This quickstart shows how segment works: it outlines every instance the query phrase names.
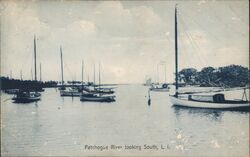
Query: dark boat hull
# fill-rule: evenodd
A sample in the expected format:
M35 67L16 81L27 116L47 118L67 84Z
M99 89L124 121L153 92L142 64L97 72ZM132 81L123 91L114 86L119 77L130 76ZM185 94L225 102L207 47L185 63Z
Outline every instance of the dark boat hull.
M114 96L95 96L81 95L80 97L80 101L85 101L100 102L114 102L115 100Z
M36 98L12 98L13 101L14 99L14 103L28 103L35 102L40 100L40 97Z

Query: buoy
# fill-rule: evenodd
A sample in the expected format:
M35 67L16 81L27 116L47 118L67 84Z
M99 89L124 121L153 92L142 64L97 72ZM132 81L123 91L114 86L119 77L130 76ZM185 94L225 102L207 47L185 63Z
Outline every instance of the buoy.
M150 107L151 103L151 99L148 99L148 104Z
M150 91L148 91L148 106L152 105L151 104Z

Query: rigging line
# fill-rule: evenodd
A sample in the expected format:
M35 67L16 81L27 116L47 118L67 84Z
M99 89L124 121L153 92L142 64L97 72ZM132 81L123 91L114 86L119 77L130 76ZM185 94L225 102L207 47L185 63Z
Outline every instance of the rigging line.
M187 46L185 43L184 39L180 36L179 40L180 39L180 43L184 43L184 44L180 44L180 45L183 45L180 47L180 54L181 54L181 52L183 52L183 50L187 50L189 48ZM188 63L188 65L192 65L192 63L190 62L190 59L185 59L184 62L187 62ZM190 58L193 58L190 56L190 53L185 53ZM181 55L180 58L181 58ZM184 49L182 50L182 49Z
M205 83L209 83L208 84L216 87L218 84L214 83L210 81L208 81L204 79L201 80L205 82ZM218 82L220 86L222 89L228 88L230 87L222 82Z
M195 51L196 50L200 50L198 51L202 52L200 48L192 37L193 36L189 34L187 30L186 32L187 28L185 24L185 23L181 17L180 16L180 21L182 25L182 27L184 30L184 32L189 39ZM198 54L197 52L199 60L202 62L203 62L204 65L204 62L201 57L205 58L203 57L205 56L200 56L199 52ZM203 55L202 53L201 55Z
M187 31L186 26L182 18L180 16L179 20L180 18L180 22L182 25L181 24L182 28L183 26L184 32L187 36L189 39L191 44L194 49L194 50L198 52L197 50L198 50L202 53L201 49L199 47L188 32L187 33L186 29ZM201 57L199 53L197 53L197 58L198 56L200 63L201 61L201 65L202 63L204 67L205 64L203 63L205 62ZM203 58L204 58L203 54L201 54Z
M237 14L239 13L236 13L236 12L232 7L230 4L228 6L231 11L232 11L235 16L239 18L239 20L247 26L248 26L247 22L241 18L243 17Z
M184 50L188 49L187 45L185 43L184 39L182 37L179 38L181 42L185 44L182 44L182 46L180 47L181 50L181 47L183 47ZM190 62L190 60L188 59L186 60L186 59L184 61L187 61L189 65L192 65L192 63ZM188 55L189 58L193 58L190 56L190 53L185 53L186 55ZM192 44L191 41L188 42ZM180 27L183 27L181 24ZM183 29L185 34L185 30ZM179 16L179 19L180 19L180 16ZM194 48L194 46L192 45L193 47ZM187 36L187 35L186 35ZM195 50L195 49L194 49Z
M221 30L229 32L227 33L229 34L234 34L236 33L232 33L232 28L233 30L233 31L239 34L241 34L241 36L246 36L246 35L237 29L233 28L235 27L229 27L232 26L228 23L225 23L221 17L219 17L215 10L216 9L212 9L214 8L210 6L209 5L208 3L209 10L210 8L211 10L214 14L215 19L219 22L222 23L222 27L223 27L225 28Z
M203 30L205 30L207 31L205 32L208 32L215 40L220 41L221 41L217 36L216 38L216 34L215 36L213 33L210 33L212 32L207 30L206 29L206 28L202 26L202 25L197 22L197 20L196 20L191 16L187 14L189 13L185 13L185 16L189 17L187 18L190 19Z
M218 86L216 84L210 81L208 81L204 79L201 81L203 81L208 84L212 86Z
M184 55L180 55L180 59L183 58L187 58L189 59L182 59L182 61L186 64L193 66L195 65L191 65L194 63L191 63L189 58L191 58L189 53L181 53L188 49L186 44L185 43L184 38L183 40L181 33L179 39L180 41L180 45L182 46L179 46L180 51L181 52L179 53Z
M31 78L33 81L33 69L34 71L33 64L34 60L33 57L35 56L31 55Z
M216 17L214 18L219 22L223 24L224 25L220 25L226 29L228 28L228 24L224 23L223 21L218 15L215 10L216 9L212 9L214 8L212 7L208 4L206 5L210 8L208 9L215 15L212 17Z
M190 42L196 52L199 52L195 54L198 54L196 55L198 58L200 63L204 66L205 66L205 62L204 64L205 61L201 58L204 56L200 56L200 53L198 53L202 51L201 50L198 46L196 46L195 42L191 36L191 34L190 36L187 32L185 33L191 42Z
M184 39L182 38L181 37L179 38L182 43L184 43L184 44L182 44L182 46L180 47L180 50L181 50L182 48L186 50L184 47L186 47L187 48L185 44L185 42ZM192 64L189 59L187 60L189 65L192 65ZM189 58L192 58L192 57L190 57L190 54L189 53L186 53L188 55ZM186 61L186 60L183 60ZM180 16L179 17L180 18ZM179 13L180 14L180 13ZM178 29L178 28L177 28ZM180 35L181 35L181 34ZM181 51L180 51L181 52Z

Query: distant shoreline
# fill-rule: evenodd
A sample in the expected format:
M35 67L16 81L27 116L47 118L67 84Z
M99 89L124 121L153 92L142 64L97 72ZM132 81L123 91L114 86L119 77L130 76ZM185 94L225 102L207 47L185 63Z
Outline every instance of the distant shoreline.
M244 87L249 86L250 78L250 72L248 67L244 67L239 65L232 65L225 66L216 68L212 67L204 67L200 72L194 68L185 68L178 72L179 86L189 86L210 87L221 87L225 88ZM23 80L17 79L1 76L0 79L0 86L1 90L10 89L26 89L43 88L47 88L60 87L61 82L57 81L43 81L27 80ZM108 83L106 84L101 84L101 86L108 86L129 85L143 85L143 83ZM81 81L65 81L64 86L68 87L73 86L77 86L81 85ZM93 85L93 82L88 82L87 85ZM169 85L174 85L174 83L165 83ZM98 84L94 85L98 87ZM150 85L153 83L151 81Z

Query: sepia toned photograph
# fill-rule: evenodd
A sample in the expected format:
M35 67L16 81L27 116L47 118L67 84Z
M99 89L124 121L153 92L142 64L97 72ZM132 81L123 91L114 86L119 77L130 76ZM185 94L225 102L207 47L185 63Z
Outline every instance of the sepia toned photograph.
M196 157L200 156L213 157L249 157L249 118L250 106L249 95L250 81L249 58L249 0L243 0L88 0L0 0L0 90L1 108L1 156L5 157L16 156L137 156Z

